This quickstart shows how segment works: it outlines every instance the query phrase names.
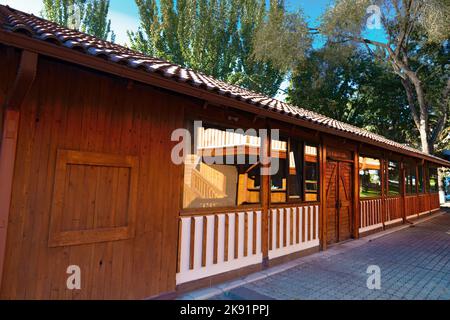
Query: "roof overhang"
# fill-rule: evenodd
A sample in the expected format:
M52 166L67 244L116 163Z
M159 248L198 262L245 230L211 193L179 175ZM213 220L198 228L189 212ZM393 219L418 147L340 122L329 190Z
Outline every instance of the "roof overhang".
M247 102L237 100L213 91L209 91L203 88L194 86L184 82L180 82L163 76L156 73L150 73L142 70L130 68L99 57L93 56L51 43L33 38L22 34L4 30L0 30L0 42L7 45L82 66L92 69L165 89L207 101L216 104L224 105L249 112L258 115L297 125L303 127L375 146L401 154L426 160L446 167L450 167L450 162L433 156L398 148L393 146L351 133L339 130L286 114L280 113L267 108L262 108Z

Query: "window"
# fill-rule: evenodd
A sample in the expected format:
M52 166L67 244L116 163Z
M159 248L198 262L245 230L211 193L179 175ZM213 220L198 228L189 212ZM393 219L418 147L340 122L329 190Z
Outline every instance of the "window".
M302 147L302 143L296 140L291 140L289 151L289 165L288 184L289 200L296 200L294 199L302 200L302 169L303 165L302 160L303 156Z
M286 139L281 139L279 140L271 140L271 151L272 157L277 157L278 163L278 169L271 177L271 203L283 203L287 201L287 164L287 147L288 143ZM289 163L289 169L291 169L291 163ZM272 159L272 165L274 162ZM294 169L295 172L295 166Z
M359 159L360 193L360 197L375 197L381 195L380 161L381 160L367 157L360 157Z
M405 188L406 194L415 194L416 192L416 167L414 164L410 164L406 163L405 166Z
M190 152L185 157L185 166L183 196L183 208L226 207L247 204L260 203L260 172L259 155L260 139L255 132L243 132L227 130L216 127L205 126L194 128L193 124L189 124L191 137L195 137L192 132L197 131L196 146L192 143Z
M316 146L309 145L305 145L305 197L304 201L318 201L319 183L319 169L318 164L317 150L318 150Z
M388 163L387 184L388 195L393 195L391 196L399 195L400 193L400 187L399 170L399 166L398 162L393 161L389 161Z
M438 192L438 175L437 168L435 167L429 167L429 192L434 193Z
M282 203L290 201L319 201L318 192L319 172L317 152L318 148L316 146L310 145L294 139L282 139L272 141L272 151L277 151L273 154L278 154L279 160L279 169L271 178L271 203ZM288 152L288 160L285 158Z
M418 192L420 193L424 193L425 191L424 177L423 173L424 168L422 164L418 165Z

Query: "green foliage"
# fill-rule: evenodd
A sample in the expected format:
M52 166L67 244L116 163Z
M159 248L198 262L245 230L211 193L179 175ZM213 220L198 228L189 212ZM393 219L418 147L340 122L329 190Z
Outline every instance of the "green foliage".
M159 0L136 0L141 20L141 26L137 32L129 32L129 36L133 49L164 59L183 66L197 70L227 82L236 84L271 96L275 95L283 79L283 73L274 68L270 62L258 61L252 56L252 49L253 40L267 13L264 0Z
M355 92L351 81L342 79L355 76L345 63L345 58L353 59L356 51L364 49L371 55L371 63L385 64L381 70L385 73L377 79L386 82L379 87L389 91L393 74L397 76L396 84L400 83L407 102L400 105L411 114L402 120L409 119L416 128L412 127L407 133L409 137L420 136L420 146L424 152L432 153L435 147L439 148L448 131L450 112L450 53L449 46L450 24L450 0L334 0L322 16L319 27L311 30L313 34L320 34L326 38L325 52L311 53L307 45L300 47L295 45L295 40L308 44L309 36L304 34L308 29L301 14L290 18L286 15L276 14L273 22L267 21L257 36L260 37L255 46L255 57L261 61L270 61L277 67L291 70L294 74L294 87L296 81L302 80L306 87L316 86L316 91L304 93L294 89L291 99L301 105L307 104L312 108L339 119L349 118L354 124L356 120L350 116L355 109L354 100L349 105L348 98ZM395 117L375 125L371 116L377 113L373 110L362 123L364 127L393 136L389 131L385 131L385 123L396 123L395 114L383 110L383 105L374 108L383 115ZM369 26L374 26L373 20L387 37L383 40L367 38ZM337 56L325 59L327 49ZM307 76L315 72L320 76L308 80ZM375 89L379 84L369 82ZM313 79L323 81L320 83L313 83ZM327 73L328 68L335 71ZM359 97L362 92L360 88L358 92ZM326 68L320 63L326 63Z
M271 7L267 18L256 33L254 40L254 54L255 58L261 61L270 61L276 67L281 70L287 71L292 70L297 62L302 60L302 58L311 47L312 39L309 30L302 12L290 13L285 10L284 5L284 1L278 0L271 0Z
M399 142L407 143L412 146L418 146L417 131L412 125L412 121L404 91L399 79L391 72L385 64L375 61L371 57L360 50L353 52L349 58L342 56L332 46L327 46L313 52L298 66L292 79L288 94L288 100L292 103L368 130Z
M115 39L114 32L111 31L111 21L107 18L109 9L109 0L43 0L44 10L40 13L44 18L70 28L79 30L105 40L109 37L113 42Z

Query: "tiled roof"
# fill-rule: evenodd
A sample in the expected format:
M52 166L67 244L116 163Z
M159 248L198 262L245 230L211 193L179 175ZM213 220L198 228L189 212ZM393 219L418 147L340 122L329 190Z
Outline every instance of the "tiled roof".
M416 149L409 147L363 129L319 114L237 86L231 85L194 70L182 67L160 59L148 56L125 47L73 30L58 25L54 23L32 15L24 13L6 6L0 6L0 21L3 21L2 30L18 33L25 34L35 39L48 42L74 50L80 51L88 55L105 59L118 64L125 65L130 68L143 70L149 73L156 73L165 77L200 88L268 110L280 113L286 116L305 120L329 128L365 138L364 140L376 142L380 144L411 152L433 158L442 162L443 159L428 155Z

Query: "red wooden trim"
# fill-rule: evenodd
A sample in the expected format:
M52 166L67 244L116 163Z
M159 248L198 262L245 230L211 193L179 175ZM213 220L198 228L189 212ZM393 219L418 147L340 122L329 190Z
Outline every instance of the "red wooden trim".
M3 130L0 153L0 233L0 289L1 287L2 273L5 259L6 249L7 232L10 208L11 201L14 170L19 124L20 112L12 110L7 110L5 113Z
M5 259L7 235L7 230L9 218L15 162L19 127L20 113L19 111L21 106L32 86L36 75L38 54L27 51L23 51L14 84L6 99L6 107L3 121L0 151L0 247L0 290L1 288Z
M359 238L360 210L359 203L360 199L359 190L359 145L353 154L354 163L353 168L353 224L353 238L357 239Z
M208 232L207 227L208 229L207 216L203 217L202 237L202 267L205 267L206 265L206 259L207 251L206 253L207 247L207 234Z
M191 217L190 230L190 244L189 249L189 268L190 270L194 269L194 260L195 240L195 225L196 225L194 217Z

